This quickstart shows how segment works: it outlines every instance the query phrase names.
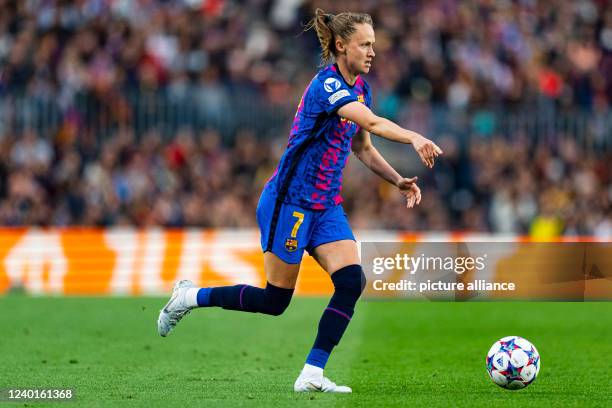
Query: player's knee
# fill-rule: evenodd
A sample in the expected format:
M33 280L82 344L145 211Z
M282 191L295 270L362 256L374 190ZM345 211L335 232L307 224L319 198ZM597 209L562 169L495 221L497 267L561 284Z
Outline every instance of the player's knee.
M356 264L352 264L341 269L332 274L332 279L336 292L342 292L357 299L360 296L364 289L366 284L366 277L361 266Z
M278 304L270 305L270 306L267 310L267 314L274 316L279 316L283 314L288 307L289 303L288 301L286 304Z
M264 296L264 303L261 312L269 315L278 316L283 314L288 307L292 298L294 289L288 289L277 287L269 283L268 283L265 289Z
M290 296L288 299L278 300L266 304L264 310L262 310L263 313L274 316L279 316L283 314L288 307L291 299Z

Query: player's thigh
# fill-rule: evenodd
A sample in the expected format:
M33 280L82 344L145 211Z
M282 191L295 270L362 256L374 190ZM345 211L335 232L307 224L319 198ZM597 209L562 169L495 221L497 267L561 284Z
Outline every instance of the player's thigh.
M275 286L288 289L293 289L295 288L300 268L300 264L293 264L285 262L272 252L264 252L264 268L266 276L268 282Z
M360 264L359 256L356 242L353 240L346 239L348 240L343 240L331 242L319 245L313 250L312 255L325 271L327 271L330 275L339 270L349 265Z
M257 220L261 235L261 247L264 254L264 268L268 282L276 286L290 289L295 287L304 251L308 242L313 218L312 212L293 205L278 203L275 196L267 190L263 190L257 209Z
M338 205L322 213L315 224L310 239L307 250L330 275L343 267L360 263L355 237L350 227L347 216L342 206Z

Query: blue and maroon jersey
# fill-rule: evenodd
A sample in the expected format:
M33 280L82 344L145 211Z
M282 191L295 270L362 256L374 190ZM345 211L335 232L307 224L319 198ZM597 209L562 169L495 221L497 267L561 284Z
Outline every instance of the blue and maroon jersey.
M337 115L337 110L345 104L356 101L363 103L370 108L371 102L371 93L368 85L359 75L354 86L348 85L341 75L338 67L334 64L321 69L307 87L300 101L293 122L287 147L274 174L268 182L266 188L271 188L275 194L287 203L310 209L327 209L341 203L342 173L350 153L352 138L359 129L358 125Z

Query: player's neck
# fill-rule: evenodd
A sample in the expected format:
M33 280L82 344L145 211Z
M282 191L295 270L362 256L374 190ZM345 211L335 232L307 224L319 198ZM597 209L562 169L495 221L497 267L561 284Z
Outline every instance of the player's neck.
M358 74L354 74L350 72L350 71L346 65L343 60L337 60L336 63L341 75L345 81L349 86L353 86L355 84Z

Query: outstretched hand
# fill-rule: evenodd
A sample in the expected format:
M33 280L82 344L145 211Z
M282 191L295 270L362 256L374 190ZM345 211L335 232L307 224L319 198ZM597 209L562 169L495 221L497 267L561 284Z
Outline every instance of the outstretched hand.
M433 168L436 157L444 152L434 143L430 140L418 134L416 134L412 141L412 145L420 157L423 163L429 168Z
M407 208L411 208L420 203L421 199L421 192L419 188L416 183L418 177L414 177L412 178L404 178L398 182L397 186L401 194L406 197L407 203Z

